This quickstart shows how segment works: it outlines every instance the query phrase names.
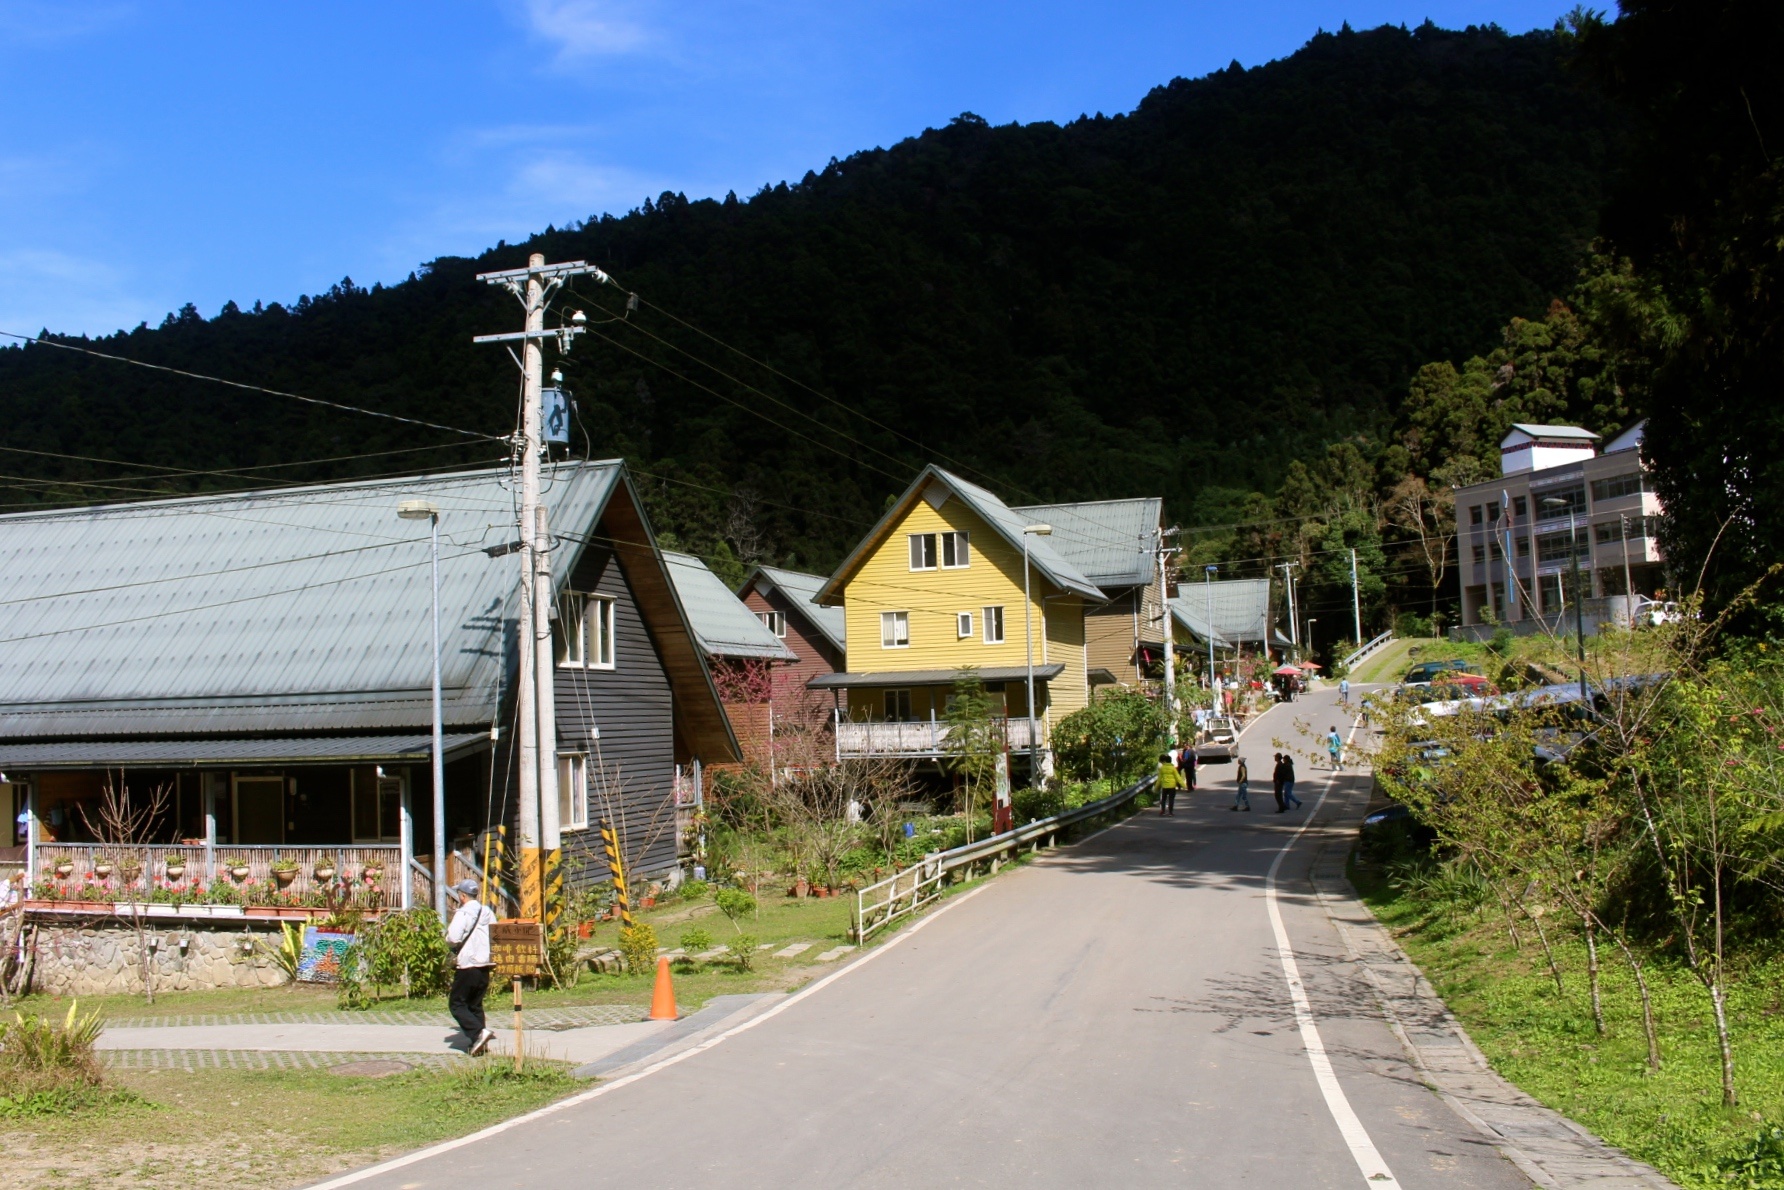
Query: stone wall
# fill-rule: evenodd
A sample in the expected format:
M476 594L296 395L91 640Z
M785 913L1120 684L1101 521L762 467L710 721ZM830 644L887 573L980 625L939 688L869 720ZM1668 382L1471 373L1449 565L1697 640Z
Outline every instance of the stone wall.
M282 940L277 923L232 923L228 929L213 923L188 923L157 920L144 932L151 951L151 976L156 992L275 986L287 982L284 974L270 957ZM137 932L128 924L114 921L54 922L37 918L32 990L72 997L143 992Z

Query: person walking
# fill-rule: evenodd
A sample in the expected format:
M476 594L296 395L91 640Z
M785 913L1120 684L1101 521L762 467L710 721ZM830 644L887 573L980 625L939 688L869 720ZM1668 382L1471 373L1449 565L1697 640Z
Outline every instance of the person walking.
M1342 771L1342 757L1343 741L1335 725L1330 728L1326 743L1331 765L1334 772Z
M1175 799L1182 780L1180 773L1168 752L1159 757L1155 788L1160 800L1160 816L1174 816Z
M1283 794L1286 769L1284 755L1277 752L1274 756L1274 766L1272 774L1273 791L1277 807L1276 812L1281 813L1286 811L1286 805Z
M1179 751L1177 763L1182 779L1180 788L1192 792L1197 788L1196 781L1199 759L1193 745L1185 745Z
M483 1004L493 969L490 953L490 926L495 920L495 913L478 899L479 886L476 880L466 879L451 888L450 892L460 898L460 904L447 929L447 941L456 954L456 967L449 995L449 1008L452 1016L469 1041L469 1053L474 1056L482 1054L494 1038L494 1032L487 1027Z
M1347 677L1340 679L1340 705L1348 706L1350 686Z
M1295 773L1293 755L1285 753L1283 757L1284 774L1283 789L1283 798L1285 809L1299 808L1302 804L1301 800L1294 795Z
M1229 808L1234 811L1242 810L1247 812L1251 810L1248 793L1248 772L1247 763L1244 758L1240 758L1237 763L1236 778L1236 796L1234 805Z

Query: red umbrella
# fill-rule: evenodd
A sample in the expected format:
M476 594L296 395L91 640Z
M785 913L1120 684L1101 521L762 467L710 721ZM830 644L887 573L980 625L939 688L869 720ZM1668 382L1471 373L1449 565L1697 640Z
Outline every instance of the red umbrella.
M1314 670L1324 668L1317 663L1308 661L1300 663L1300 668L1308 670Z
M1273 671L1274 674L1280 676L1300 676L1301 671L1296 666L1286 664Z

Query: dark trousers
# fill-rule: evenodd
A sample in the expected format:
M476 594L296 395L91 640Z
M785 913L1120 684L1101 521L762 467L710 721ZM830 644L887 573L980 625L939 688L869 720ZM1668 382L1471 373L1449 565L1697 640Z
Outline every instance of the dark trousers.
M485 967L456 968L449 996L449 1006L452 1017L466 1036L475 1041L487 1027L483 1004L490 980L491 968Z
M1286 804L1284 798L1283 784L1280 780L1273 783L1273 790L1278 812L1286 810Z
M1174 788L1160 791L1161 807L1161 815L1167 815L1174 814L1174 808L1178 790Z

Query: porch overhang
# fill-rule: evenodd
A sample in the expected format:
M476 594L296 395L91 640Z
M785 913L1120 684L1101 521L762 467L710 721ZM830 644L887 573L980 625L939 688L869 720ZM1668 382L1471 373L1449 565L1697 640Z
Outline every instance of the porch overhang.
M109 768L186 768L236 766L277 767L286 765L371 763L422 764L431 760L432 734L288 738L174 738L123 740L80 740L45 743L0 743L0 770L24 771ZM488 731L448 733L443 738L444 760L451 761L490 746Z
M865 687L951 686L964 671L957 669L834 673L816 676L806 683L809 689L839 689ZM1029 672L1026 666L983 667L974 671L981 682L1025 681ZM1036 681L1047 681L1058 677L1065 669L1063 662L1034 666L1033 674Z

